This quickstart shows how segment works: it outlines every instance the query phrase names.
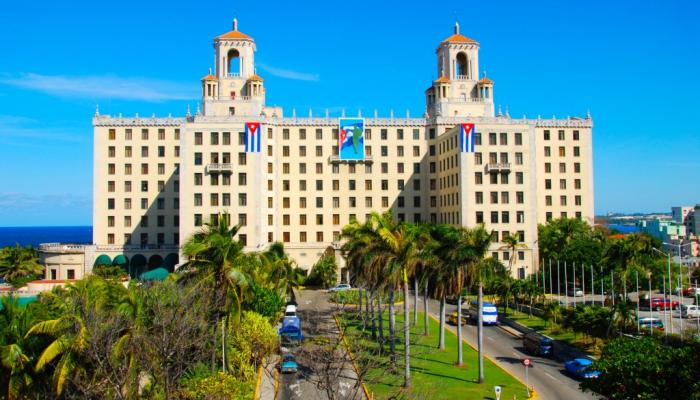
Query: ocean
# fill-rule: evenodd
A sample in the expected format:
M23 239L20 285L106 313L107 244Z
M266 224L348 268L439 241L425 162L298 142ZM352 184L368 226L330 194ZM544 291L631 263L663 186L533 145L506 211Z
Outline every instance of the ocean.
M87 244L92 243L92 226L52 226L50 227L0 227L0 247L12 246L17 243L23 246L31 245L37 248L40 243L49 243L54 242L80 244Z

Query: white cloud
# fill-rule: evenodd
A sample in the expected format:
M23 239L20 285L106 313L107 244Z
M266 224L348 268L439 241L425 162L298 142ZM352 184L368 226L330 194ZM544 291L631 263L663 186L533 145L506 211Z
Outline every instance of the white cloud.
M300 72L292 70L284 69L271 66L264 64L258 64L259 67L264 70L271 75L287 79L306 81L317 82L320 80L319 74L311 73Z
M160 102L170 100L188 100L196 98L197 88L193 85L148 78L124 78L113 76L54 76L31 73L24 73L17 76L10 76L0 77L0 84L38 91L57 96L66 97L97 99L107 98L111 99L134 100L152 102Z

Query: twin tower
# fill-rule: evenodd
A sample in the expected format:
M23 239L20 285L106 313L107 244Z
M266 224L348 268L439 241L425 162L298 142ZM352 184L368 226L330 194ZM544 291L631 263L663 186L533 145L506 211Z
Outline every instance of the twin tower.
M281 107L265 107L265 91L263 80L256 72L254 60L256 45L254 39L238 30L238 21L234 19L233 30L215 38L214 43L216 64L214 74L210 73L202 78L203 116L219 117L230 116L256 116L283 117ZM457 22L453 34L441 42L437 49L437 78L425 92L426 109L425 117L494 117L493 88L494 82L485 76L479 78L479 43L461 34Z

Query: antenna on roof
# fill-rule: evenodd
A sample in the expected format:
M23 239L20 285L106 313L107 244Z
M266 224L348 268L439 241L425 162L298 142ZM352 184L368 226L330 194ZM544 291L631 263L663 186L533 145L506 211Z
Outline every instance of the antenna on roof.
M457 12L456 11L454 12L455 16L455 23L454 32L455 34L459 34L459 25L457 16Z
M237 20L234 16L233 23L233 31L237 31L238 29L237 30L238 22Z

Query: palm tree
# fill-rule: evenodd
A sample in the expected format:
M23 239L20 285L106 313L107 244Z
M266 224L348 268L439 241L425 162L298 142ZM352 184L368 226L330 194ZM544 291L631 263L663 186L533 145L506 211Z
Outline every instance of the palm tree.
M22 247L17 244L13 247L6 247L0 250L0 277L6 281L11 283L17 279L32 275L41 275L45 269L38 262L36 251L30 246Z
M116 308L117 313L124 317L127 323L121 336L114 345L114 352L120 356L126 355L128 362L126 389L128 399L137 397L138 385L138 377L139 371L134 349L139 346L138 338L145 328L147 318L142 289L137 285L130 285L121 295L118 301Z
M109 303L108 289L102 279L95 277L91 277L68 286L63 296L59 297L61 312L57 318L36 323L26 334L25 338L34 335L47 335L55 338L43 351L36 363L35 369L40 372L49 364L58 359L54 369L53 380L57 395L61 395L66 383L74 373L84 367L79 361L88 344L89 334L87 326L87 319L92 309L104 309Z
M478 382L483 383L484 379L483 356L483 289L485 277L494 275L493 263L483 258L491 243L492 237L481 224L477 227L467 231L465 237L467 245L471 248L474 260L469 265L468 275L472 281L476 281L478 288L477 309L478 317L477 321L478 351L478 365L479 377Z
M31 325L31 314L27 309L19 305L18 299L13 296L1 297L2 312L0 312L1 325L4 329L0 338L3 343L0 347L0 364L5 371L7 382L6 394L9 400L19 399L24 391L31 388L33 381L31 370L31 355L27 354L29 342L25 336Z
M513 233L503 238L502 242L505 244L498 249L505 250L509 251L509 258L508 267L509 273L512 273L512 268L515 262L516 258L516 252L518 248L525 248L526 246L522 243L520 243L519 235L517 233Z
M243 302L248 288L251 282L251 270L254 274L262 264L260 255L243 252L244 245L234 238L240 228L239 224L230 228L229 222L230 218L229 213L222 214L212 223L206 223L203 229L191 236L184 244L182 251L187 260L183 266L184 272L190 272L202 282L213 282L215 293L214 302L218 309L216 314L217 326L222 316L224 320L222 330L222 367L226 369L226 334L228 330L230 313L233 306L231 299L235 300L236 326L240 323Z

